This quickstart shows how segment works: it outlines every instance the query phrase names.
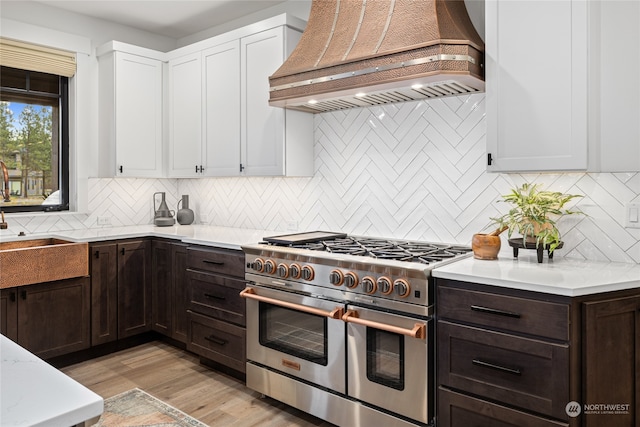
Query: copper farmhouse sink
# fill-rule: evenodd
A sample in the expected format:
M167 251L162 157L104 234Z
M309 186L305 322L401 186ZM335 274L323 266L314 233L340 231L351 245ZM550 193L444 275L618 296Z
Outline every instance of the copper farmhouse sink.
M83 276L88 276L88 243L75 243L63 240L51 238L6 242L0 242L0 289Z

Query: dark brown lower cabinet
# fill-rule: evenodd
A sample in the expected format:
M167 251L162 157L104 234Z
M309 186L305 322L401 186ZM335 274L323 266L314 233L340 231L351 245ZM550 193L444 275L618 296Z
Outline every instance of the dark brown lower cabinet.
M186 343L188 334L188 316L187 312L189 299L188 297L186 268L187 258L187 246L182 244L172 244L172 282L173 294L172 325L171 337L179 342Z
M471 396L441 388L438 390L439 410L437 417L437 426L468 427L565 427L570 424L548 419L511 408L493 403Z
M90 348L90 281L88 277L77 278L31 285L2 290L2 333L36 355L44 359Z
M584 417L584 427L597 427L601 426L616 427L640 426L640 296L632 296L583 303L583 311L584 323L583 327L584 345L583 402L588 406L584 409L589 412ZM616 409L604 410L598 405L617 405Z
M211 361L240 373L245 373L246 352L245 333L245 302L238 294L245 288L244 271L244 255L242 251L192 246L187 251L188 325L187 349Z
M111 243L107 244L90 244L90 260L91 292L91 340L92 346L103 344L117 340L118 327L117 320L118 301L117 286L118 272L117 267L117 244Z
M189 344L189 349L197 354L240 372L245 372L246 348L246 339L245 328L217 320L208 316L204 316L196 313L191 313L190 317L191 337Z
M0 290L0 333L5 336L14 341L17 341L17 288L10 288L8 289Z
M635 289L576 297L568 297L436 278L436 311L438 407L438 427L463 426L529 426L640 427L640 289Z
M152 305L151 296L151 248L150 241L146 239L95 243L90 245L91 305L91 329L92 345L97 345L136 335L151 330Z
M152 245L152 295L153 303L152 326L153 330L186 344L187 334L187 306L186 277L186 245L162 240L153 240Z
M567 344L560 344L486 330L480 328L440 321L438 327L440 356L439 376L442 383L452 388L465 390L475 395L487 396L509 405L558 418L566 417L565 408L569 398L569 382L566 374L569 368L569 352Z
M145 240L118 243L118 338L120 339L136 335L151 330L152 307L151 294L151 276L150 272L151 262L150 240Z

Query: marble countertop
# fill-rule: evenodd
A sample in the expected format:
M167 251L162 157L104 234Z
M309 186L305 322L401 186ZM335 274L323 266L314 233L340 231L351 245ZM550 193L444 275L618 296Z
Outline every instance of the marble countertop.
M25 236L17 236L14 232L10 233L4 229L0 235L0 241L7 241L26 240L38 238L57 238L77 242L92 242L119 239L147 237L155 237L175 239L185 243L219 247L240 250L242 244L261 242L263 237L288 233L283 232L201 225L177 225L165 227L160 227L152 225L139 225L135 226L100 228L78 230L58 231L39 234L29 234Z
M508 288L540 292L573 297L627 289L640 288L640 264L588 261L557 257L550 260L545 256L543 263L538 263L534 251L530 253L521 253L517 259L501 253L498 260L482 260L467 258L433 270L433 277L450 279Z
M3 427L20 426L72 426L100 416L103 411L103 398L85 387L4 336L0 334L0 423Z

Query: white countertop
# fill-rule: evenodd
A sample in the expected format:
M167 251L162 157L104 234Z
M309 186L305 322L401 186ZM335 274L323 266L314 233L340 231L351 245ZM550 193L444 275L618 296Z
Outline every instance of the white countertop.
M103 398L56 369L4 336L0 334L0 425L4 427L17 426L21 427L28 426L66 427L76 425L101 415L103 411Z
M38 238L57 238L77 242L91 242L130 238L155 237L175 239L186 243L220 247L239 250L242 244L255 243L260 242L264 237L282 234L287 232L246 229L201 225L177 225L166 227L160 227L152 225L138 225L134 226L99 228L79 230L58 231L39 234L29 234L20 237L8 230L3 230L0 234L0 241L7 241L26 240Z
M545 253L544 263L538 264L534 251L521 251L518 259L511 257L511 250L506 250L499 253L499 260L490 261L468 258L437 268L433 272L433 276L490 285L569 296L578 296L640 287L640 264L586 261L557 257L550 261ZM159 227L151 225L140 225L136 226L114 227L50 232L45 234L32 234L19 238L12 230L0 230L0 241L9 241L51 237L76 242L91 242L130 238L153 237L174 239L186 243L240 250L242 245L259 243L265 237L293 233L289 231L274 231L201 225L176 225L168 227Z
M517 259L500 253L498 260L482 260L467 258L433 270L433 277L443 278L516 289L568 296L578 296L636 288L640 288L640 264L586 261L559 257L549 260L545 254L543 263L538 263L534 252L528 253L522 251Z

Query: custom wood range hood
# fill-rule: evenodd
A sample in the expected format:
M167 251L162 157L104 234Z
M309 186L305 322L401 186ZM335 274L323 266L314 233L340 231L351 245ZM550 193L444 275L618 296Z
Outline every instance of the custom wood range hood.
M310 112L319 112L429 98L464 94L484 91L484 44L470 20L463 0L313 0L308 23L299 43L286 61L270 78L270 105Z

